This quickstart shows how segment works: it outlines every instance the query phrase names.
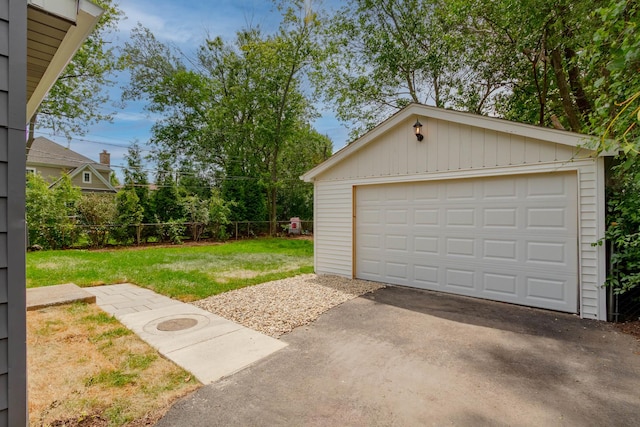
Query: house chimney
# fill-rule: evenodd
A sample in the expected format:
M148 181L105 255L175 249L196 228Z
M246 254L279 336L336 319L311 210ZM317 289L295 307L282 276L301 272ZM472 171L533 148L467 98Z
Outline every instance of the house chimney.
M110 166L110 153L105 150L103 150L100 154L100 163L107 166Z

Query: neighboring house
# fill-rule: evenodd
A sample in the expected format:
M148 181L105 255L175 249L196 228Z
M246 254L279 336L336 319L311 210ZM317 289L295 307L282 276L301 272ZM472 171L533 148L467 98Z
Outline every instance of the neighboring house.
M78 187L84 192L117 192L110 182L110 175L112 171L110 167L110 155L105 149L100 154L100 159L99 163L43 137L35 138L27 156L26 167L27 173L37 173L55 186L63 173L69 174L72 184Z
M607 320L607 294L602 286L606 276L606 252L603 246L594 245L605 232L605 161L596 152L582 148L589 136L415 104L411 104L303 176L305 181L314 183L314 217L315 271L320 274L333 274L579 314L582 318ZM421 139L414 134L417 120L422 124Z
M66 65L94 27L103 10L86 0L0 0L0 365L0 426L26 426L28 422L26 336L26 294L25 261L26 255L25 228L25 167L26 125Z

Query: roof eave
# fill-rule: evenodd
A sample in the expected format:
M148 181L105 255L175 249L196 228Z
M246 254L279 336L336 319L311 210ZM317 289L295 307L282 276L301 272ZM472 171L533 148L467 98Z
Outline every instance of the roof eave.
M61 21L69 21L69 16L61 16L60 9L70 9L72 4L77 5L77 13L74 25L70 27L47 67L36 87L27 101L27 118L30 120L50 90L82 44L89 35L97 23L104 11L99 7L87 0L57 0L53 3L41 2L31 5L50 14ZM51 11L46 9L52 7L56 5ZM66 7L61 6L63 2Z

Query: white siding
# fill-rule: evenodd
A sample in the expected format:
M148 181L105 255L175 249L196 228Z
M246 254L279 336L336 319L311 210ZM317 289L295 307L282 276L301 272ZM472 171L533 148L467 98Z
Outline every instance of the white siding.
M536 164L586 158L591 153L571 147L517 135L501 133L488 129L482 129L441 120L420 118L425 122L425 139L419 143L411 131L412 127L411 119L392 129L381 137L365 146L355 154L315 178L322 181L383 176L398 176L448 171L467 170L527 164Z
M348 277L352 277L352 194L352 186L341 183L335 183L317 182L315 186L315 224L314 233L315 257L316 261L315 266L316 274L335 274Z
M324 172L315 177L316 203L315 217L316 249L316 271L321 274L335 274L349 277L353 276L353 186L367 184L446 179L467 177L569 171L578 171L578 201L580 305L581 317L605 320L605 292L601 285L605 275L604 249L593 245L604 232L604 199L603 180L604 168L602 160L589 157L589 151L546 141L429 118L419 118L424 125L425 140L418 142L412 132L414 116L403 121Z

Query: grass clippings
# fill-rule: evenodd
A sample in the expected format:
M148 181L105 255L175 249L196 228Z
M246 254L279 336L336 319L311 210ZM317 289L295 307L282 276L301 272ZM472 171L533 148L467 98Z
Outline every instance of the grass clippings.
M27 312L28 342L28 365L29 417L31 426L134 426L153 425L166 411L175 400L200 386L192 375L162 357L152 348L110 316L92 304L72 304Z

